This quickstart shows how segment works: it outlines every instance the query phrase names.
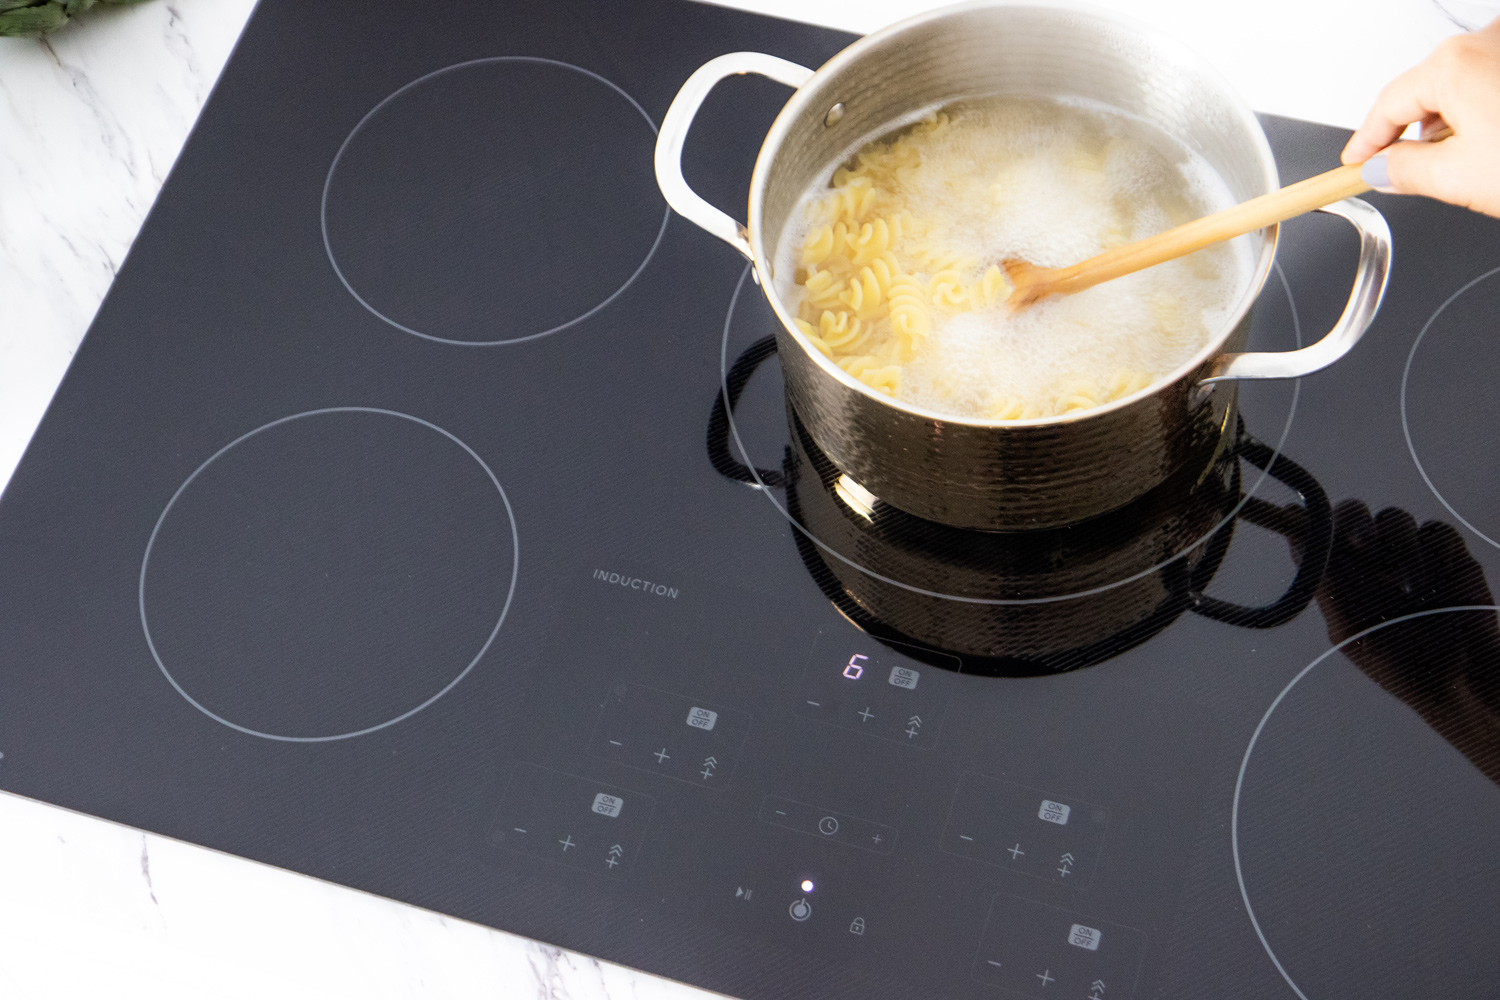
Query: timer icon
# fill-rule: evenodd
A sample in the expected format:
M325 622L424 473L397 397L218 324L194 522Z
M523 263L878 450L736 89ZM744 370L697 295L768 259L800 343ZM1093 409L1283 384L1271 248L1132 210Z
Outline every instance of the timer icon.
M794 921L803 922L807 920L811 914L811 904L804 898L798 898L792 902L789 908L789 914Z

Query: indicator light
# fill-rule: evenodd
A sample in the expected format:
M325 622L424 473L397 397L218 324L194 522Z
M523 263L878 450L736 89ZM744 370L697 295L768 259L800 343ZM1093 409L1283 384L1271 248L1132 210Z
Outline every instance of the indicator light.
M810 893L815 889L815 884L811 879L806 879L801 882L801 888L804 893Z

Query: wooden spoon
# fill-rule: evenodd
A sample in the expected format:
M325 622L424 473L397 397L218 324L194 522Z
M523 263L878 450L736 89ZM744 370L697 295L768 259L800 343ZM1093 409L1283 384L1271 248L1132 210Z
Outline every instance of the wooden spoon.
M1123 245L1068 267L1038 267L1016 258L1006 259L1001 265L1014 288L1005 305L1013 314L1049 296L1075 293L1095 285L1143 269L1371 190L1361 176L1362 164L1348 164L1131 244ZM1422 137L1421 141L1436 142L1453 135L1451 128L1446 126Z

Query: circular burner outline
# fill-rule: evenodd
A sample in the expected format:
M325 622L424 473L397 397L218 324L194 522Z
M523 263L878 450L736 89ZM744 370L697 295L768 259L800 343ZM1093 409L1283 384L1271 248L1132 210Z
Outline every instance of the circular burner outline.
M1092 596L1126 585L1158 571L1205 543L1219 530L1237 516L1269 474L1266 470L1242 494L1242 498L1225 516L1203 535L1161 562L1116 581L1073 593L1021 599L990 599L947 594L918 587L876 572L846 557L821 541L794 518L763 480L740 435L732 410L726 407L729 431L754 480L750 486L765 495L791 526L827 553L855 570L880 581L920 595L965 603L1001 606L1049 604ZM726 316L721 341L721 393L726 401L729 397L727 378L729 366L728 351L730 329L739 297L752 268L747 265L735 287ZM1271 462L1267 462L1267 470L1281 452L1295 417L1301 386L1301 378L1293 380L1293 392L1285 423L1274 447ZM1291 314L1295 340L1302 347L1302 333L1295 299L1279 262L1274 262L1274 268L1286 295Z
M1461 605L1419 611L1378 623L1351 636L1325 651L1295 675L1284 687L1272 702L1255 728L1241 762L1235 783L1231 821L1231 846L1236 877L1243 905L1262 947L1285 982L1301 1000L1310 1000L1283 966L1267 939L1251 904L1243 875L1239 845L1239 820L1242 789L1245 775L1258 739L1278 706L1298 683L1317 666L1347 646L1381 629L1409 621L1439 614L1485 611L1500 612L1500 605Z
M1422 327L1409 352L1403 372L1401 385L1400 404L1402 427L1409 453L1422 479L1432 493L1448 512L1478 537L1496 548L1500 548L1500 542L1479 529L1455 509L1435 486L1417 455L1410 431L1407 410L1407 396L1409 376L1417 352L1428 330L1443 312L1454 302L1468 291L1485 280L1500 274L1500 265L1472 279L1450 295L1434 312Z
M244 734L282 742L305 743L331 742L369 734L403 721L435 703L468 675L486 653L501 629L514 597L519 567L519 541L514 513L504 489L491 469L475 451L452 433L424 419L390 409L356 406L341 406L310 410L277 419L243 434L222 447L196 468L175 491L156 521L143 554L138 583L138 608L143 633L153 658L163 675L182 698L209 718ZM436 432L456 444L476 462L494 486L504 506L510 526L512 546L512 565L507 596L493 629L471 661L447 684L420 704L387 721L354 731L326 736L289 736L264 732L237 724L213 712L191 696L172 675L155 647L149 628L145 597L146 576L151 552L161 527L178 498L197 477L215 461L238 445L262 432L299 419L332 413L361 413L388 416L407 420Z
M626 99L642 117L654 135L658 135L658 126L646 111L630 94L608 79L585 68L559 60L533 56L498 56L468 60L435 70L409 82L385 97L361 118L341 144L327 171L320 201L320 226L326 256L337 277L352 297L373 315L396 329L429 341L463 347L486 347L520 343L544 337L571 327L597 314L625 292L647 267L663 240L672 212L670 205L666 208L654 242L636 270L610 295L587 311L563 323L542 331L523 336L487 341L477 341L448 338L422 332L402 324L376 309L355 290L338 265L329 236L327 222L327 203L333 177L348 145L367 123L385 106L407 91L437 76L477 65L506 62L544 64L577 72L604 84Z

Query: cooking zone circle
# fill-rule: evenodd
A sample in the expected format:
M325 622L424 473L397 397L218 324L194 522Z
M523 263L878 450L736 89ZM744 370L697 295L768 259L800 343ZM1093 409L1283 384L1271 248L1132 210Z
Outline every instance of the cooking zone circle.
M174 493L156 522L142 559L138 591L141 625L155 661L173 688L202 713L240 732L278 741L321 742L363 735L411 717L447 693L477 664L500 630L513 597L518 566L517 528L506 494L491 470L469 446L443 428L408 414L359 406L306 411L274 421L234 439L201 464Z
M576 65L534 57L497 57L462 63L429 73L392 93L366 114L344 141L329 168L322 197L322 230L329 261L346 288L370 312L398 329L429 340L458 345L497 345L533 339L567 328L604 309L643 271L665 230L667 215L651 169L657 128L638 102L612 82Z
M779 397L773 402L749 390L738 407L726 412L734 454L744 461L754 479L754 485L800 533L812 541L821 552L877 580L920 595L976 604L997 605L1047 604L1099 594L1155 573L1181 556L1198 548L1234 517L1265 480L1266 472L1254 469L1240 500L1208 530L1160 561L1117 580L1089 588L1043 596L1019 598L982 597L935 590L907 580L896 579L852 558L802 524L758 470L780 468L787 440L786 417ZM743 294L751 271L747 266L735 288L725 320L721 350L721 392L729 399L729 366L751 343L776 331L779 322L763 295ZM1250 350L1285 350L1301 346L1302 338L1295 299L1279 263L1274 267L1284 293L1284 305L1279 305L1280 296L1264 296L1256 311ZM1274 428L1278 419L1281 425L1274 440L1274 454L1279 455L1294 416L1300 381L1289 384L1241 385L1239 394L1240 408L1248 423ZM848 502L858 503L863 489L855 485Z
M1296 995L1306 1000L1346 997L1450 997L1486 995L1480 984L1500 980L1500 951L1473 930L1489 925L1500 890L1500 868L1495 865L1496 830L1500 828L1500 771L1495 768L1500 702L1500 631L1492 604L1421 611L1391 619L1350 636L1299 671L1274 699L1252 734L1235 783L1231 847L1243 903L1266 953ZM1497 772L1493 781L1479 767Z
M1500 453L1495 450L1496 421L1475 420L1452 404L1454 399L1493 399L1495 372L1500 369L1500 347L1496 317L1500 315L1500 266L1475 277L1447 298L1421 328L1408 356L1402 379L1401 400L1402 424L1409 452L1424 481L1447 510L1470 530L1493 546L1500 547L1500 510L1495 503L1496 484L1500 482Z

